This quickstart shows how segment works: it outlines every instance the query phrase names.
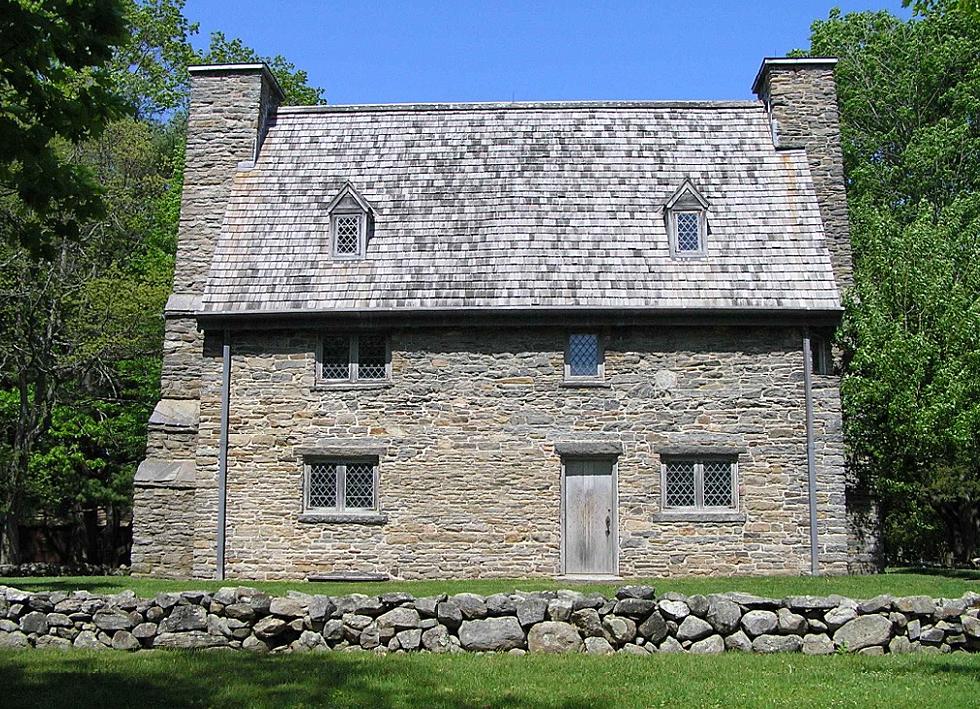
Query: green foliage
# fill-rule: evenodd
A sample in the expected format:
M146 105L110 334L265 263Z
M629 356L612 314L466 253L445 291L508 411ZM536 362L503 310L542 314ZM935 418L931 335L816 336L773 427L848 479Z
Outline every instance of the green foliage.
M838 11L812 26L811 53L840 57L837 74L855 264L855 288L850 297L841 339L850 362L842 388L852 465L877 493L883 505L887 550L893 559L967 560L976 555L980 527L980 15L962 11L955 2L936 2L923 9L924 15L907 22L884 12L841 15Z
M5 242L15 242L37 251L50 251L54 239L78 237L79 221L97 217L103 212L98 188L84 169L65 160L58 147L58 139L75 142L97 135L109 117L117 114L121 107L105 65L112 56L113 47L125 39L125 27L119 0L93 0L83 3L61 0L42 3L25 0L0 0L0 227Z

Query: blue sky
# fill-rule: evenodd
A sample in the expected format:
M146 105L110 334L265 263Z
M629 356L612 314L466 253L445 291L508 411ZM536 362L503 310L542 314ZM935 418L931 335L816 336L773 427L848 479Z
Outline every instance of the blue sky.
M477 2L469 0L382 2L359 0L187 0L185 11L190 20L201 23L196 45L205 44L207 35L216 29L240 38L264 55L282 54L310 74L311 83L324 87L329 103L594 99L701 99L750 98L750 86L763 56L783 55L791 49L808 46L809 24L836 6L845 11L885 9L907 16L899 0L858 1L782 0L671 0L639 2L517 1Z

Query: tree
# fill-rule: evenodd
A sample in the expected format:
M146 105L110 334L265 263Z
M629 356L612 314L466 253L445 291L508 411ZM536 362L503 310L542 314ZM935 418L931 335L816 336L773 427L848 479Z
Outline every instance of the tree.
M980 120L980 15L963 10L955 0L921 4L922 15L906 22L885 12L841 14L837 11L812 26L811 53L836 56L844 154L855 264L855 281L841 333L847 365L842 389L850 464L877 493L884 514L886 550L891 560L964 562L976 555L980 529Z

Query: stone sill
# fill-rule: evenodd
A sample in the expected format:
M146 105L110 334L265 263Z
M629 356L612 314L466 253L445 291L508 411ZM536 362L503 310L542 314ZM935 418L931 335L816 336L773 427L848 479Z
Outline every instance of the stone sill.
M314 385L312 391L347 391L370 390L379 390L393 387L393 382L389 381L353 382L345 381L343 382L319 382Z
M563 380L560 384L560 388L611 388L611 383L603 380L592 380L585 379L581 380Z
M658 512L652 515L652 522L691 522L714 523L744 523L747 517L744 513L732 511L720 512L696 510L674 510Z
M370 513L344 513L322 512L306 512L299 515L297 519L300 523L321 524L350 524L373 525L383 525L387 523L388 519L387 514L374 512Z

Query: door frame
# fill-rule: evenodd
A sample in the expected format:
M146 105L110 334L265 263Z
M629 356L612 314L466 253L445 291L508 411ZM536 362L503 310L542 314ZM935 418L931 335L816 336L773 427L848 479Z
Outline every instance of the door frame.
M611 574L576 574L576 576L593 576L597 578L612 577L620 578L620 567L619 562L620 552L618 520L619 499L618 494L618 457L607 455L562 455L561 460L560 489L560 553L559 576L566 576L566 548L566 494L567 490L566 475L566 464L568 460L586 460L607 462L611 465L612 505L611 524L613 539L613 569Z

